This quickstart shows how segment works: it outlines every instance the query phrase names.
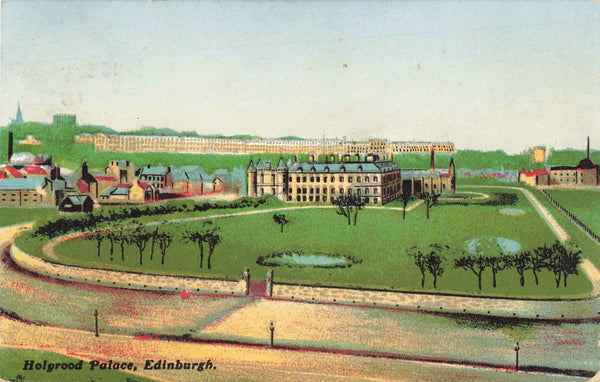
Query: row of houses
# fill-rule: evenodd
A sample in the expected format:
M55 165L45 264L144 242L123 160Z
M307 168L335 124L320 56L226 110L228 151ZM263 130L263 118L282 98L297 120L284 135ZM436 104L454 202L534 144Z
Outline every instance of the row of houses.
M264 153L290 154L332 153L337 154L398 153L429 153L433 148L436 152L455 153L454 142L428 142L390 141L386 139L373 138L365 141L349 141L345 139L278 139L265 138L249 139L218 137L143 136L110 134L99 133L94 135L85 133L74 137L77 143L93 144L96 151L111 152L170 152L205 153L266 154Z
M191 196L222 192L226 187L222 177L207 174L201 166L147 166L139 169L132 163L126 160L111 160L102 172L91 172L84 160L80 171L63 176L60 167L48 161L42 164L35 164L40 160L36 159L29 163L11 163L0 166L0 206L18 207L57 206L62 210L84 210L95 203L102 204L133 204L146 203L168 198Z
M553 166L546 169L530 170L532 171L521 170L519 174L519 181L520 181L532 186L545 187L550 186L569 187L576 188L581 187L600 186L600 166L594 163L590 158L590 146L588 137L587 152L587 156L575 166Z

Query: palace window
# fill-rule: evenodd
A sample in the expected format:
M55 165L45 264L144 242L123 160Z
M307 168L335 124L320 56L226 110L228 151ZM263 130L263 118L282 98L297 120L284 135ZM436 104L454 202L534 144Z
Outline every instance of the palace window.
M331 182L335 182L335 178L333 175L331 178Z
M376 176L374 176L373 179L374 182L378 182L378 177Z
M344 177L342 176L340 176L339 179L340 182L344 182Z
M316 182L320 182L320 178L318 175L316 178Z
M353 177L349 176L351 177L348 177L348 182L351 183L353 182Z
M315 178L314 177L310 177L310 182L314 182L315 180Z
M303 182L305 183L307 181L307 177L305 175L302 179Z
M300 182L300 177L296 177L296 182Z
M326 202L327 200L327 196L323 196L323 202Z

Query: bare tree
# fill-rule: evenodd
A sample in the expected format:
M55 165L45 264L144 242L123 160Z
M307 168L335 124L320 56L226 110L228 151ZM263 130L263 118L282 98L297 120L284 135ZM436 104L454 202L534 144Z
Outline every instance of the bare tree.
M130 242L137 246L139 253L139 261L140 265L143 265L142 261L143 257L143 252L145 249L151 236L151 235L143 230L143 226L140 225L130 236Z
M432 192L424 192L419 195L419 198L423 200L426 206L426 215L428 220L430 216L430 212L429 212L431 207L437 204L437 201L440 195Z
M115 239L119 244L121 252L121 258L123 262L125 260L124 255L124 250L125 244L128 244L128 238L124 233L124 229L122 228L118 230L118 234L115 235Z
M167 249L172 244L173 240L173 236L167 232L161 232L156 235L156 239L158 242L159 248L162 256L161 257L161 265L164 265L164 261Z
M425 258L426 265L429 272L434 278L433 283L434 288L437 288L437 278L442 275L444 271L443 264L446 258L446 254L450 251L448 246L444 246L437 244L431 244L428 248L428 252Z
M209 255L207 261L208 270L209 269L211 269L211 260L214 250L216 246L217 245L222 242L222 238L220 235L220 231L219 227L214 227L211 231L207 233L206 240L209 246Z
M150 260L154 259L153 258L153 255L156 239L157 241L159 228L158 225L155 230L151 233L148 235L151 237L150 256Z
M406 213L406 209L409 202L415 198L411 193L404 193L404 192L400 194L400 198L403 204L403 220L405 220Z
M283 233L284 227L285 224L286 226L289 222L285 214L282 214L276 213L273 215L273 219L276 224L279 224L281 229L280 232Z
M516 270L520 277L520 285L524 287L525 279L524 275L526 270L532 269L532 256L530 251L523 251L519 253L510 256L510 263L512 267Z
M454 268L461 268L465 270L471 270L478 278L478 282L479 290L483 289L481 280L483 271L488 267L488 262L486 258L482 256L476 255L466 254L459 259L455 259L454 264Z
M568 275L573 274L578 275L578 266L582 260L581 256L582 252L578 247L571 243L563 244L557 241L552 247L553 253L551 262L552 266L552 270L555 274L555 279L557 283L557 287L559 287L561 275L563 280L563 286L567 288L567 279Z
M208 235L214 228L212 221L208 220L203 222L198 230L193 231L188 229L182 236L183 240L186 242L195 243L198 245L200 257L200 268L204 267L203 266L204 250L204 244L207 240Z
M356 227L357 220L357 216L359 211L364 208L365 204L364 200L360 196L349 193L346 195L342 195L336 198L332 198L331 203L337 207L336 214L347 217L348 225L351 225L353 216L354 224Z
M422 275L421 286L424 289L425 278L427 269L427 265L425 255L422 250L415 245L407 250L407 254L412 257L415 264L419 269Z
M96 241L97 252L97 256L100 257L101 251L101 245L105 238L104 232L99 231L95 231L95 232L85 236L85 239L91 241Z
M114 243L118 240L118 236L117 235L114 231L110 230L109 230L105 232L105 238L109 241L110 245L110 260L113 261L114 247Z
M552 256L554 250L550 247L544 245L543 247L539 247L535 249L532 253L531 258L531 269L535 279L536 285L539 285L538 274L542 269L550 269L550 263Z

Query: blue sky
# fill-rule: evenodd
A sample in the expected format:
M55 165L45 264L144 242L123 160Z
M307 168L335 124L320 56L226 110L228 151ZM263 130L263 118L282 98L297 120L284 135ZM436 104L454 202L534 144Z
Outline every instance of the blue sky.
M229 135L243 133L272 137L294 134L308 138L343 137L358 139L375 136L396 140L454 141L457 147L518 152L531 145L546 144L558 147L585 147L585 137L590 136L594 147L600 147L600 1L552 2L351 1L277 2L141 1L8 1L2 2L2 126L13 118L19 100L26 120L50 122L54 113L75 113L82 124L104 124L118 130L130 130L146 125Z

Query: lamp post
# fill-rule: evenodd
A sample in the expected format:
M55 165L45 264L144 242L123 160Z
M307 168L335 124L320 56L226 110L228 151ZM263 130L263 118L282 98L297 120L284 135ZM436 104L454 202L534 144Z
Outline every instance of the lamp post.
M518 372L519 370L519 351L520 347L519 346L519 342L517 342L515 348L514 346L514 350L516 353L516 362L515 371Z
M98 337L99 337L98 326L98 313L97 308L94 313L95 319L95 336Z
M273 348L274 346L274 325L272 321L270 324L269 330L270 328L270 348Z

